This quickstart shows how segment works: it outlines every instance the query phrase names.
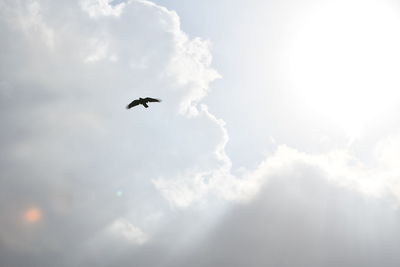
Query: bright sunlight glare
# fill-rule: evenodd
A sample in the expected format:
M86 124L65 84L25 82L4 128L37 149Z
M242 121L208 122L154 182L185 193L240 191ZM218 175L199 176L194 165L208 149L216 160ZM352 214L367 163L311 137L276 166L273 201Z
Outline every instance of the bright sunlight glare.
M291 45L289 56L291 72L291 77L297 98L307 107L330 120L343 129L346 134L353 138L359 137L366 125L381 118L393 107L399 97L400 74L400 19L393 7L383 1L353 1L333 1L328 4L317 6L306 16L297 30Z

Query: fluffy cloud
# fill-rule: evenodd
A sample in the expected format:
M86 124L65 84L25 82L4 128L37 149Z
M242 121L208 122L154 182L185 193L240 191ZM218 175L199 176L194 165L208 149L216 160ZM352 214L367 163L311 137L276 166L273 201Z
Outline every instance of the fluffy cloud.
M120 3L116 5L111 5L111 1L105 0L87 0L85 1L80 1L80 6L81 4L82 9L88 13L90 17L95 18L103 16L116 16L116 17L120 16L122 11L123 11L125 4L126 3Z
M129 266L133 263L152 266L218 266L222 265L237 266L249 265L254 266L272 265L277 266L338 266L353 266L357 265L372 266L383 263L387 266L396 266L400 260L397 252L400 246L397 237L399 233L399 213L392 198L388 194L376 195L364 194L353 180L354 169L360 168L345 152L335 152L329 155L311 155L299 152L286 146L282 146L253 172L249 172L245 178L258 180L257 194L243 203L237 204L218 212L218 201L213 201L212 205L206 205L198 209L188 209L171 217L163 229L155 234L140 250L119 250L118 257L115 261L119 266ZM158 258L154 259L151 255L157 251ZM357 176L362 182L363 176Z
M160 174L170 179L190 169L207 170L221 164L218 155L213 156L223 134L221 126L204 111L198 111L197 103L206 94L210 82L220 76L212 69L209 42L198 38L190 39L180 30L179 19L176 13L146 1L134 1L113 5L108 1L65 1L57 3L44 1L2 1L0 32L5 37L2 43L2 61L0 70L1 115L0 119L4 129L1 134L1 212L8 215L0 219L2 258L8 250L17 253L26 252L26 257L39 262L34 253L60 255L68 248L84 246L93 235L99 235L113 244L120 239L108 239L112 233L139 245L144 244L158 227L162 212L167 207L151 180L159 178ZM127 111L124 107L134 98L147 95L162 98L164 103L153 105L149 110L139 109ZM33 207L40 211L41 217L31 223L24 222L24 214Z
M268 185L263 188L255 199L248 204L236 206L220 219L218 224L205 236L199 244L194 246L184 255L168 266L219 266L223 265L236 266L338 266L375 266L381 264L388 266L396 266L400 260L396 251L399 249L398 234L399 213L384 200L366 197L346 188L330 184L322 172L310 166L299 164L295 164L290 170L270 176Z
M93 1L4 1L0 3L0 34L5 37L1 41L0 86L0 121L2 125L0 160L0 212L5 215L0 217L0 264L10 266L176 266L199 265L218 266L223 254L232 267L237 259L226 254L236 251L246 239L264 231L270 234L256 238L253 245L243 248L242 267L247 260L259 259L253 266L263 266L262 253L260 249L253 251L255 245L280 249L290 240L289 253L301 248L300 239L320 235L322 230L312 230L316 223L300 213L316 212L330 222L339 213L341 220L337 242L345 239L346 202L334 197L327 202L327 215L318 203L326 200L322 192L356 199L352 208L365 208L362 198L366 192L377 205L376 212L382 211L387 217L396 215L395 211L381 205L388 195L396 195L398 171L393 158L396 153L394 146L399 143L394 137L380 143L377 149L377 167L368 168L348 151L339 151L321 155L309 155L281 145L254 170L235 173L225 148L229 138L224 121L213 115L201 101L208 92L212 81L221 76L211 66L210 42L199 38L190 38L181 30L178 14L148 1L132 1L116 3L101 0ZM139 96L162 97L163 102L144 109L125 110L126 103ZM273 225L264 227L254 217L261 210L266 210L259 219L265 224L270 223L269 216L274 215ZM280 221L297 221L303 223L291 232L292 224L279 225ZM371 226L373 230L395 220L391 217ZM361 244L350 235L350 249ZM236 221L243 222L243 228L251 230L241 232ZM206 263L204 253L211 253L206 247L214 251ZM285 233L282 241L272 231ZM355 229L363 223L355 221L350 228ZM319 227L336 227L320 222ZM197 263L189 264L192 255ZM274 262L277 267L287 263ZM313 257L311 248L306 255Z

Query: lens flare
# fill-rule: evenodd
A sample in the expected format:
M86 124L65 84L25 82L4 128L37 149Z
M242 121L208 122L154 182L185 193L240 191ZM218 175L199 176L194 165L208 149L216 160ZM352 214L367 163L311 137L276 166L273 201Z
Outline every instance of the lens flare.
M31 223L31 224L39 222L42 218L42 213L40 209L36 208L32 207L34 208L29 208L29 209L25 211L24 215L24 219L27 223Z

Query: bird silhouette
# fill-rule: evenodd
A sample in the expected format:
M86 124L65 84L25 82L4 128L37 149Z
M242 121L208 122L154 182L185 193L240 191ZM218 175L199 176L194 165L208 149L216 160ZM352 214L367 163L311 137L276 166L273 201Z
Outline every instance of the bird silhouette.
M125 108L129 109L133 107L141 104L142 105L146 108L148 108L147 102L162 102L160 101L162 100L148 97L145 98L140 98L133 101Z

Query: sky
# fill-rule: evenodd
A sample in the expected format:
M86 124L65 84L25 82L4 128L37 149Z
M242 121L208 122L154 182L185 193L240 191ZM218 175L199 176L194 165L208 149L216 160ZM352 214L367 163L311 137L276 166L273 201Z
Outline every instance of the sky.
M14 267L145 266L169 267L270 266L278 267L399 266L400 262L400 157L399 80L400 62L400 6L397 1L261 0L242 1L140 0L0 0L0 143L0 266ZM129 110L124 108L134 99L148 96L162 99L162 103L151 103L149 108L138 106Z

